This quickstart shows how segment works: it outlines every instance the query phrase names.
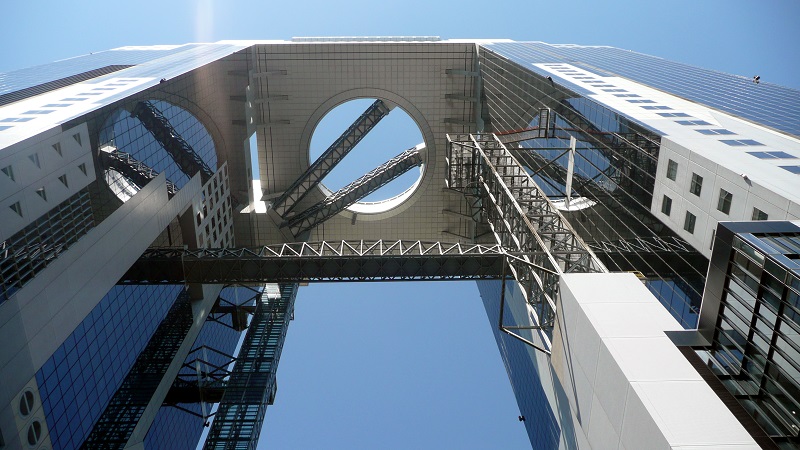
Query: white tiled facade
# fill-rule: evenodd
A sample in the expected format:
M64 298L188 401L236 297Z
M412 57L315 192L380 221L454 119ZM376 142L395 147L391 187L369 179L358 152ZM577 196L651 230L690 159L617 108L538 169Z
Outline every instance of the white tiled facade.
M558 324L554 336L552 367L561 387L566 391L578 432L582 432L593 448L614 449L682 449L691 447L756 449L760 448L708 385L680 352L664 331L684 330L632 274L569 274L561 277L562 298Z

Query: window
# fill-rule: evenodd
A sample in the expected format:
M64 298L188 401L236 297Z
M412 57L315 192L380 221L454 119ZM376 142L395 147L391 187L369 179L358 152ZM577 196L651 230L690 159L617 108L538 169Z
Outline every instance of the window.
M666 175L668 179L675 181L677 176L678 164L674 161L670 159L668 162L667 173Z
M796 159L796 157L792 155L782 151L763 151L759 152L747 152L747 153L760 159Z
M671 198L665 195L664 194L662 201L662 203L661 212L668 216L669 216L671 212L672 200Z
M637 103L648 104L655 103L654 101L646 99L633 99L631 100L627 100L627 102L632 103Z
M735 133L729 130L725 129L698 129L694 131L696 131L699 133L706 135L734 135Z
M730 146L759 146L764 145L754 140L745 139L743 140L720 140L720 142Z
M19 408L20 415L23 417L26 417L33 411L35 398L33 392L30 390L26 390L22 395L20 399Z
M684 230L685 230L693 234L694 232L696 221L696 216L691 213L687 211L686 213L684 225Z
M614 96L619 97L635 98L640 96L636 94L632 94L626 93L628 94L614 94Z
M702 188L703 177L693 173L692 176L690 188L690 192L695 195L700 196Z
M20 202L18 201L10 205L10 208L21 217L23 216L22 208Z
M648 110L670 110L673 108L667 107L669 106L657 105L647 105L645 106L641 106L641 108Z
M15 181L15 175L14 177L13 167L9 165L10 166L3 167L0 171L1 171L13 181Z
M761 221L768 220L768 214L754 207L753 210L752 216L752 220L757 221Z
M659 116L664 117L682 117L687 118L692 116L688 115L690 114L677 112L678 113L657 113Z
M800 174L800 166L779 166L783 169L795 174Z
M619 88L615 89L602 89L603 91L608 92L626 92L628 91L624 89L620 89Z
M717 208L720 211L726 214L729 214L732 200L732 194L724 189L720 189L720 191Z
M42 429L41 422L35 419L29 426L27 434L27 441L29 445L33 446L37 445L40 441L42 436Z
M711 125L711 124L705 121L701 120L679 120L675 122L681 125L693 125L706 126Z

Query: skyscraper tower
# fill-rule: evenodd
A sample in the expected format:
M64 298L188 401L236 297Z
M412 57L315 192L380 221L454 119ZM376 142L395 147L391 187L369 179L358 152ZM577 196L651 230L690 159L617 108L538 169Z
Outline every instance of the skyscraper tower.
M800 92L763 82L704 70L614 48L493 40L440 40L434 37L377 37L125 47L0 75L0 338L0 443L11 448L193 448L207 425L206 448L255 448L267 406L275 399L276 371L299 283L325 281L476 279L529 436L535 448L667 448L682 445L796 446L798 433L798 263L800 210ZM401 110L419 127L424 143L401 149L338 191L325 186L326 177L384 117ZM372 99L365 111L315 159L308 152L315 129L329 111L353 99ZM410 174L411 186L386 200L366 201L367 196Z

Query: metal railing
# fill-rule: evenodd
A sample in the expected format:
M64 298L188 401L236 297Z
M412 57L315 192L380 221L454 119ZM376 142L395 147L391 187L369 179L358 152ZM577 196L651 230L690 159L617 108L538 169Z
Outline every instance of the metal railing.
M607 272L607 270L585 242L578 235L510 151L494 134L448 136L447 161L448 165L447 186L470 196L479 197L483 214L498 244L505 250L520 255L514 258L507 258L508 268L520 286L525 300L535 310L536 324L529 328L543 331L542 340L549 347L548 333L553 326L559 295L559 279L561 274L573 272Z

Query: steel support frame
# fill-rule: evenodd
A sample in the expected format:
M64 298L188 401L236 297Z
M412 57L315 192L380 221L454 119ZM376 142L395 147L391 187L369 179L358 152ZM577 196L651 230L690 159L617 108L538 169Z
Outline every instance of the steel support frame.
M596 241L588 244L595 252L602 253L686 253L694 253L695 251L688 243L677 237L667 237L653 236L651 237L639 238L610 241Z
M257 301L256 310L229 378L204 445L205 450L255 450L262 426L267 406L272 403L276 387L276 371L289 323L292 317L297 288L297 284L280 284L280 298L269 298L265 292Z
M137 160L130 154L116 150L110 152L104 151L100 151L100 160L103 167L116 170L140 188L144 187L147 183L160 174L145 164ZM170 197L174 196L178 190L173 183L167 180L167 190Z
M248 249L211 249L155 248L147 250L122 278L120 284L227 283L237 283L343 281L443 280L468 279L498 279L502 271L502 258L508 254L500 245L490 245L413 241L378 241L299 242Z
M290 219L283 225L289 227L294 236L310 230L331 218L349 206L355 203L415 167L423 163L422 155L418 149L414 147L403 152L354 181L328 197Z
M479 135L448 135L448 175L447 183L448 187L461 190L467 195L480 196L485 216L498 244L503 248L519 253L521 257L517 260L509 260L509 269L521 286L523 295L528 303L536 312L538 322L534 327L546 332L541 334L545 346L550 347L547 333L552 327L559 295L558 286L560 275L571 272L608 272L605 267L564 218L513 155L495 135L483 134Z
M142 101L137 103L131 112L131 116L139 119L142 123L167 152L182 171L190 178L200 172L203 185L214 175L214 171L210 168L172 126L166 117L150 101Z
M285 219L288 215L307 194L310 190L317 186L322 180L380 121L384 117L389 114L390 109L382 100L376 100L318 159L280 196L272 204L272 209Z
M180 372L177 376L164 401L165 405L176 406L187 403L201 403L201 416L205 422L211 416L208 405L219 402L224 392L231 373L227 367L236 360L235 356L220 351L212 347L204 345L192 350L186 357L192 359L184 362L182 369L188 369L188 372ZM208 356L209 352L223 357L222 363L213 363Z

